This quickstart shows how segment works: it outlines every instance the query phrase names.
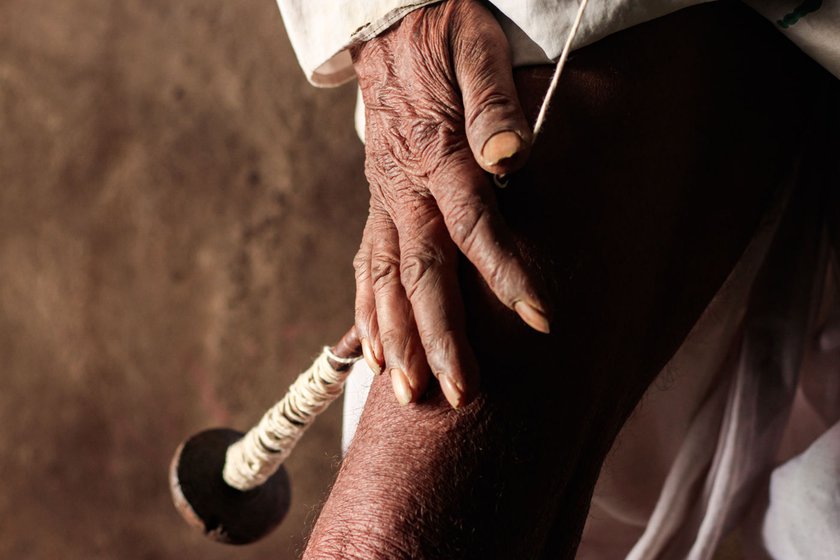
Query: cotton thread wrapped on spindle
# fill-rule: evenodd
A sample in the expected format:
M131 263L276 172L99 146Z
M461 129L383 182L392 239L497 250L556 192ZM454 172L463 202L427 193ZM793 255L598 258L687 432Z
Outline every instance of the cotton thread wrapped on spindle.
M347 359L335 355L329 347L325 347L322 353L309 370L300 375L292 385L284 398L267 411L259 423L240 440L228 449L223 475L226 482L233 487L246 492L265 482L287 458L300 438L318 414L322 412L341 394L351 366L358 358ZM334 369L331 362L346 366L342 371Z
M269 410L255 427L246 434L228 429L212 429L197 434L181 445L176 452L170 467L170 488L177 510L187 522L214 540L229 544L245 544L258 540L275 528L285 516L290 504L290 489L288 477L282 465L302 435L317 416L342 394L344 384L353 364L361 358L361 347L355 328L351 328L333 349L326 348L310 368L296 379L286 396Z

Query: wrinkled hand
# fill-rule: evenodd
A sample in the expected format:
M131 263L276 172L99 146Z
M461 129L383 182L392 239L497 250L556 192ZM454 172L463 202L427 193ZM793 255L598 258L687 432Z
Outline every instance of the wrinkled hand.
M398 400L404 405L422 396L433 372L446 398L456 409L474 399L478 386L478 369L466 336L464 313L457 278L458 249L475 266L496 296L534 329L548 333L549 323L547 311L496 207L492 184L487 173L507 174L525 163L532 134L517 99L506 38L493 16L476 0L451 0L415 11L380 36L351 50L366 108L366 173L371 192L370 213L356 261L356 325L362 339L366 359L375 372L388 367Z

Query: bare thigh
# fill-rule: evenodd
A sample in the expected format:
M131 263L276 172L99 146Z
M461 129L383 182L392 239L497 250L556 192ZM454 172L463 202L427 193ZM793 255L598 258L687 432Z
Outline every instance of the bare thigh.
M782 38L770 25L739 4L715 3L692 8L615 35L577 52L565 73L546 128L537 141L529 163L498 196L499 204L521 247L544 280L555 304L551 335L532 332L500 305L465 261L460 272L471 338L482 367L482 393L475 403L453 412L433 386L420 404L398 407L386 378L376 379L354 440L315 530L307 558L572 558L601 463L625 419L731 271L779 190L794 179L805 136L819 104L824 73ZM551 68L531 68L516 72L522 102L533 114L548 83Z
M469 315L482 366L485 391L510 404L511 434L525 460L515 477L525 481L510 497L512 510L524 511L544 503L542 520L554 519L550 550L567 550L579 528L604 454L645 389L673 354L728 275L778 194L794 181L806 138L824 100L826 75L760 17L743 7L717 3L687 10L616 35L579 52L571 60L529 164L498 197L504 213L549 286L556 306L552 334L545 338L523 329L513 316L497 306L472 272L465 272L465 292L471 295ZM553 69L531 68L517 72L522 100L535 113ZM552 480L550 470L564 467L571 449L580 450L572 481L554 489L553 503L544 484L526 482Z

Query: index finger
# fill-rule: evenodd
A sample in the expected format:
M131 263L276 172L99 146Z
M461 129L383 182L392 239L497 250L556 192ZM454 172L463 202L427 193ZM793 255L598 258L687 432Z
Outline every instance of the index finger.
M430 189L443 216L448 232L459 249L476 268L496 296L503 304L512 309L530 326L539 332L548 333L550 328L550 314L548 306L541 296L538 283L529 272L498 209L493 189L487 176L476 164L468 152L449 157L435 169L430 179Z

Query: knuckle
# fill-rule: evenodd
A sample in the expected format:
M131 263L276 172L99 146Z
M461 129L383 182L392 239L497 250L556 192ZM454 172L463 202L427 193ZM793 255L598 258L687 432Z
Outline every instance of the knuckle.
M463 201L459 201L447 208L446 213L446 218L453 241L458 245L465 254L469 254L474 247L479 236L480 224L488 217L488 210L486 206L477 202Z
M502 120L510 120L515 116L515 112L518 107L518 103L507 94L499 91L492 85L483 85L476 86L475 97L469 108L466 118L466 127L469 129L476 127L480 118L484 123L497 123Z
M410 344L410 335L404 331L394 328L390 328L380 333L380 339L383 346L388 352L397 354L404 355Z
M460 151L465 149L467 145L465 132L463 127L462 118L443 113L435 115L431 114L413 126L410 140L417 151L419 161L421 161L424 168L433 173L440 163L447 160Z
M481 273L491 290L502 303L508 307L512 306L527 284L526 278L517 264L516 257L510 253L505 253L496 258L489 259Z
M369 258L369 253L366 247L361 247L353 259L353 266L357 282L362 281L368 278L370 265Z
M507 292L510 279L510 267L501 258L490 259L487 264L486 281L491 288L506 305L512 304L512 297Z
M400 273L403 285L410 300L414 297L423 286L428 283L430 275L444 262L445 258L441 251L432 247L425 247L425 248L414 250L407 253L400 263Z
M401 173L401 167L398 162L402 159L404 159L391 142L383 146L381 141L370 140L369 148L367 150L364 167L365 169L365 176L371 185L377 184L384 185L392 184L402 178ZM371 191L373 195L381 195L383 190L381 187Z
M421 330L420 335L425 350L429 359L435 362L432 366L438 364L447 362L453 354L453 331L444 324L437 324L432 327Z
M370 272L374 289L379 289L386 285L397 281L399 277L400 265L398 259L391 255L382 253L374 254L370 266Z

